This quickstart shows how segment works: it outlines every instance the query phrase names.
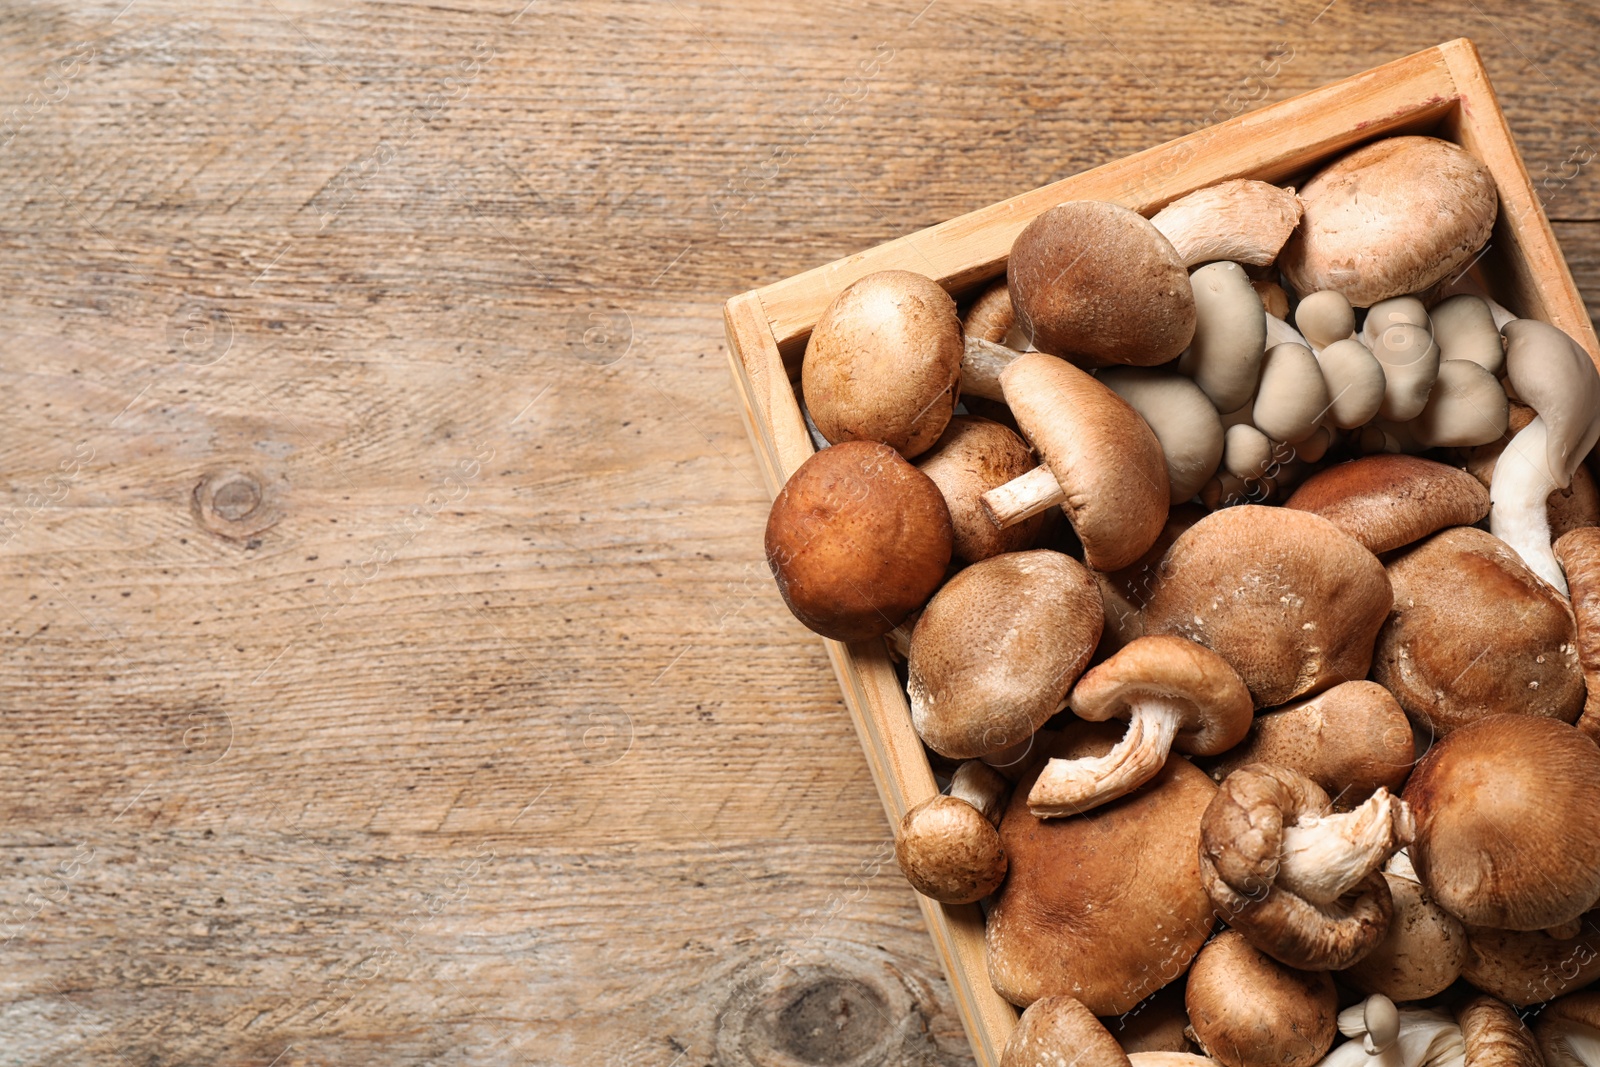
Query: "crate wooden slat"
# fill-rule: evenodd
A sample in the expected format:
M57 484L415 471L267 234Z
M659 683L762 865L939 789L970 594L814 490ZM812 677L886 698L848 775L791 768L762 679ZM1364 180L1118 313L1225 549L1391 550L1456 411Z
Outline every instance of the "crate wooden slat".
M792 384L810 330L835 295L852 281L878 270L903 269L927 274L958 295L1002 273L1011 242L1032 218L1063 200L1101 198L1147 214L1195 189L1238 176L1284 182L1365 141L1397 133L1428 132L1457 142L1484 162L1495 178L1502 202L1489 247L1474 266L1497 299L1520 314L1549 321L1572 335L1600 362L1600 344L1517 149L1474 45L1458 39L906 236L733 298L724 308L731 364L752 441L773 494L813 450ZM825 642L890 824L937 790L933 774L911 723L907 702L882 641L845 645ZM951 907L918 898L979 1064L996 1067L1017 1012L992 990L985 970L981 916L976 906Z

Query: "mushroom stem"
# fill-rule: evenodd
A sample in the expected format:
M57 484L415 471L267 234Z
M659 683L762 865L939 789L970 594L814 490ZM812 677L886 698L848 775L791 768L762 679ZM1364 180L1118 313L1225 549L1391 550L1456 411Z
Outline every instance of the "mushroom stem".
M1000 372L1023 353L1008 347L974 336L967 336L960 371L960 391L962 395L970 395L997 401L1005 400L1000 383Z
M1564 596L1569 595L1566 580L1552 550L1547 501L1559 485L1547 461L1547 429L1542 417L1536 417L1513 438L1497 460L1490 486L1491 507L1489 515L1490 531L1513 549L1527 566Z
M1294 825L1284 827L1277 885L1315 904L1330 904L1357 886L1373 871L1381 868L1397 848L1410 843L1416 829L1410 806L1380 786L1370 799L1351 812L1302 819Z
M1042 465L987 492L981 498L984 511L995 525L1003 529L1021 522L1065 501L1066 494L1048 466Z
M1028 795L1030 812L1041 818L1076 814L1099 806L1135 790L1162 770L1181 724L1181 709L1166 701L1147 699L1131 704L1128 727L1123 737L1105 756L1050 760Z
M1004 810L1004 804L1010 784L999 772L979 759L972 759L962 762L953 775L946 795L970 804L992 824L998 826Z

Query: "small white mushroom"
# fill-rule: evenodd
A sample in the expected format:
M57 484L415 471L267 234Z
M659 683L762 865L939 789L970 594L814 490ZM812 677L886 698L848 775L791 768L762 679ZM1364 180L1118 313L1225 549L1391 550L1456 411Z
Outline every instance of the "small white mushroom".
M1329 395L1321 369L1310 348L1293 341L1271 347L1264 356L1256 400L1252 412L1252 421L1257 429L1274 440L1293 443L1303 440L1314 432L1329 406Z
M1229 427L1225 434L1222 462L1222 469L1240 479L1260 478L1271 465L1273 458L1273 442L1255 426L1248 423L1241 423Z
M1131 405L1152 429L1161 446L1168 470L1171 503L1179 503L1194 497L1217 470L1224 448L1224 432L1220 417L1210 400L1193 380L1163 368L1117 367L1100 371L1096 377Z
M1382 329L1370 347L1373 355L1383 367L1385 378L1384 398L1378 413L1384 418L1396 422L1406 422L1421 413L1438 374L1441 352L1425 327L1406 322L1396 322Z
M1371 349L1376 347L1383 332L1392 327L1402 325L1418 326L1427 329L1429 325L1429 318L1426 309L1419 299L1409 296L1390 298L1374 305L1368 312L1358 338Z
M1504 352L1499 331L1488 303L1481 297L1469 294L1457 294L1435 304L1429 313L1433 337L1440 347L1442 361L1469 360L1480 365L1492 375L1498 375L1504 364Z
M1308 340L1314 352L1335 342L1354 336L1355 318L1353 309L1343 294L1335 290L1324 290L1307 295L1295 310L1295 325Z
M1174 201L1151 218L1151 223L1170 240L1187 267L1222 260L1262 267L1273 262L1301 218L1301 203L1294 191L1265 182L1247 179L1235 179L1204 188Z
M1421 413L1408 424L1417 441L1427 447L1471 447L1497 441L1506 431L1509 424L1509 401L1494 374L1476 361L1468 359L1445 359L1440 363L1438 376Z
M1311 343L1300 332L1283 320L1269 315L1266 319L1266 333L1265 344L1268 349L1279 344L1288 343L1297 343L1311 349Z
M1196 327L1190 344L1178 360L1178 371L1194 380L1220 412L1233 411L1243 404L1255 389L1266 344L1266 316L1262 302L1242 268L1232 262L1214 262L1200 268L1189 275L1196 307Z
M1386 379L1383 366L1365 345L1352 337L1329 344L1316 354L1324 379L1329 400L1328 417L1334 427L1350 429L1364 425L1377 415L1384 398Z
M1460 1064L1465 1054L1465 1040L1459 1024L1446 1013L1434 1010L1396 1008L1388 998L1375 995L1339 1012L1337 1028L1351 1040L1333 1049L1318 1067L1442 1067L1447 1064Z

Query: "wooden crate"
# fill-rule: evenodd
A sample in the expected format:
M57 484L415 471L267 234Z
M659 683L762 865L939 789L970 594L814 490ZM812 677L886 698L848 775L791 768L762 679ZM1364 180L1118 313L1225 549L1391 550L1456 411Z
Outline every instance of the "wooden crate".
M730 359L754 447L773 494L813 451L793 387L810 330L840 289L870 272L898 268L930 275L958 298L1004 272L1012 240L1035 216L1061 201L1088 199L1114 201L1146 215L1196 189L1235 177L1285 182L1368 140L1401 133L1428 133L1456 142L1485 163L1499 185L1500 211L1488 249L1476 266L1493 296L1520 315L1549 321L1577 339L1600 364L1600 346L1472 42L1458 39L873 248L731 299L724 308ZM825 642L891 825L938 790L925 751L912 726L907 701L882 641L847 644ZM1017 1011L992 990L985 970L982 919L977 906L947 906L918 897L979 1064L995 1067L1015 1022Z

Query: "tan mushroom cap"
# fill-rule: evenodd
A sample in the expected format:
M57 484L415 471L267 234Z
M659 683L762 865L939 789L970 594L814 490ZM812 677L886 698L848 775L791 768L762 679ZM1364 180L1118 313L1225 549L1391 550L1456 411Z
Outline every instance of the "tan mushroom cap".
M1412 773L1403 795L1415 813L1418 833L1408 853L1423 885L1439 904L1466 924L1517 930L1544 930L1576 919L1600 900L1600 834L1595 834L1595 813L1600 811L1600 747L1569 725L1540 716L1491 715L1455 730L1434 745Z
M916 466L938 486L951 513L955 555L966 562L977 562L1002 553L1031 548L1047 517L1042 513L1007 528L998 528L990 521L981 504L982 494L1031 470L1036 465L1030 448L1018 435L1000 423L972 415L955 415L934 447L918 458Z
M1217 788L1204 774L1182 759L1169 761L1157 776L1137 791L1077 818L1045 821L1030 814L1026 800L1036 774L1027 774L1018 782L1000 829L1011 872L995 899L985 931L989 975L995 989L1014 1004L1027 1005L1045 995L1073 995L1098 1016L1124 1013L1151 993L1181 976L1213 928L1212 905L1199 880L1199 819ZM1075 723L1044 755L1071 759L1105 754L1117 738L1117 727Z
M1309 778L1333 797L1334 810L1349 810L1367 799L1379 786L1398 792L1415 762L1414 732L1401 707L1383 687L1367 680L1344 682L1310 698L1257 715L1245 740L1206 765L1217 781L1246 764L1261 762L1289 768Z
M1600 978L1600 911L1584 915L1579 935L1568 938L1555 937L1542 930L1519 931L1467 926L1468 951L1463 970L1463 979L1519 1009L1566 994Z
M1001 373L1004 392L1018 423L1065 494L1062 507L1084 547L1086 563L1095 570L1116 570L1135 562L1160 535L1169 504L1169 485L1163 452L1152 430L1129 404L1089 374L1060 359L1040 353L1025 353Z
M1187 985L1186 1002L1194 1035L1208 1056L1227 1067L1312 1067L1327 1053L1337 1034L1337 996L1331 976L1287 967L1254 947L1236 930L1223 930L1201 950L1191 970Z
M1498 440L1507 430L1509 419L1509 402L1502 386L1492 373L1472 360L1445 359L1439 365L1438 374L1423 410L1411 421L1410 428L1419 443L1428 447L1473 447Z
M859 440L884 442L910 458L934 445L954 411L964 348L962 331L954 300L933 280L910 271L883 271L867 275L846 287L830 304L812 332L802 365L801 383L808 411L821 434L831 443Z
M1242 268L1231 262L1213 262L1196 270L1189 278L1196 307L1196 323L1192 340L1177 362L1177 370L1194 381L1220 412L1232 412L1248 402L1256 388L1265 350L1273 344L1269 339L1269 322L1261 297Z
M1327 289L1340 291L1358 308L1395 296L1422 291L1460 271L1488 239L1498 210L1494 179L1482 163L1454 144L1433 137L1403 136L1383 139L1352 152L1320 171L1299 191L1305 214L1278 261L1293 288L1302 294Z
M1216 470L1222 458L1224 434L1220 415L1202 390L1191 379L1163 368L1115 367L1101 371L1096 378L1129 403L1151 428L1163 452L1170 486L1169 501L1175 505L1193 498Z
M1560 329L1538 320L1518 319L1507 323L1501 332L1506 341L1506 377L1521 401L1534 409L1543 420L1547 431L1545 459L1558 487L1565 487L1576 467L1600 439L1600 375L1588 354Z
M1461 976L1467 953L1467 934L1459 921L1428 898L1419 882L1386 871L1384 875L1395 909L1385 935L1365 957L1339 975L1344 982L1365 993L1381 994L1400 1002L1422 1000L1444 991Z
M1077 1067L1129 1067L1129 1061L1122 1048L1091 1011L1071 996L1047 996L1033 1002L1022 1014L1008 1041L1000 1062L1000 1067L1060 1067L1067 1062Z
M1194 1048L1185 1032L1189 1022L1185 1001L1185 981L1178 980L1162 988L1122 1015L1101 1019L1102 1023L1127 1054L1158 1052L1173 1053L1189 1053Z
M814 454L795 471L773 502L765 532L766 556L783 598L796 618L815 632L839 641L860 641L884 635L924 604L943 581L953 547L949 512L936 485L886 444L849 441Z
M1186 269L1170 241L1146 219L1122 206L1098 201L1072 201L1047 210L1030 222L1013 243L1007 269L1008 286L1020 329L1039 350L1092 365L1110 364L1157 365L1176 357L1190 341L1195 327L1195 304Z
M1301 218L1301 205L1293 190L1252 179L1233 179L1197 190L1167 205L1150 220L1172 243L1186 267L1216 261L1224 261L1259 266L1271 264Z
M949 758L964 759L993 753L1028 738L1064 705L1067 693L1088 664L1101 635L1103 612L1098 589L1090 572L1069 555L1042 549L994 556L958 572L928 603L913 632L908 660L908 689L913 723L924 743Z
M1593 1059L1591 1043L1600 1043L1600 990L1585 990L1568 994L1549 1003L1539 1015L1532 1028L1546 1067L1586 1067ZM1575 1044L1589 1045L1584 1051L1589 1053L1587 1058L1575 1048Z
M1355 316L1349 301L1340 292L1328 290L1306 294L1294 311L1294 324L1314 350L1321 349L1341 340L1353 338L1355 330Z
M1492 996L1480 995L1468 1000L1456 1009L1456 1018L1461 1028L1465 1046L1465 1063L1477 1067L1546 1067L1533 1035L1517 1013L1502 1001Z
M1418 457L1399 454L1378 454L1335 465L1311 476L1286 500L1284 507L1322 516L1374 553L1384 553L1416 541L1446 527L1473 525L1488 515L1489 492L1475 477L1461 470Z
M1070 693L1071 710L1082 720L1100 722L1128 718L1133 706L1150 699L1170 703L1179 713L1180 723L1173 747L1195 755L1216 755L1239 743L1249 731L1254 712L1249 692L1236 672L1219 654L1178 636L1160 635L1138 638L1084 675Z
M1492 375L1498 374L1504 366L1504 349L1488 303L1481 297L1468 293L1460 293L1442 300L1429 309L1431 331L1440 346L1443 361L1468 360L1479 364Z
M987 341L998 344L1004 342L1014 323L1015 317L1006 280L1002 277L992 282L975 299L962 320L963 333L967 336L979 337Z
M1146 634L1173 633L1210 648L1228 661L1246 682L1258 707L1277 706L1344 681L1367 676L1374 639L1389 611L1390 585L1377 558L1327 520L1301 511L1246 505L1218 511L1197 523L1173 542L1162 567L1163 574L1144 612Z
M1339 898L1319 905L1279 885L1286 831L1307 816L1315 817L1329 809L1328 795L1302 774L1267 764L1251 764L1232 773L1225 779L1202 818L1200 860L1202 880L1221 917L1256 947L1287 966L1308 970L1347 969L1375 947L1391 922L1393 903L1381 871L1372 870Z
M1576 723L1577 727L1600 744L1600 528L1591 526L1570 531L1555 541L1554 552L1568 580L1571 607L1574 615L1577 651L1585 682L1585 699L1582 712Z
M1391 691L1419 726L1440 736L1482 717L1503 710L1573 722L1583 706L1585 690L1577 652L1574 620L1566 600L1529 570L1508 546L1489 533L1472 527L1453 527L1436 534L1390 560L1387 569L1394 596L1393 610L1378 637L1371 677Z
M1101 593L1106 622L1103 638L1109 651L1116 651L1144 633L1142 611L1159 579L1161 563L1171 543L1186 530L1209 513L1203 506L1186 502L1171 508L1161 534L1147 552L1128 567L1112 572L1094 571Z

